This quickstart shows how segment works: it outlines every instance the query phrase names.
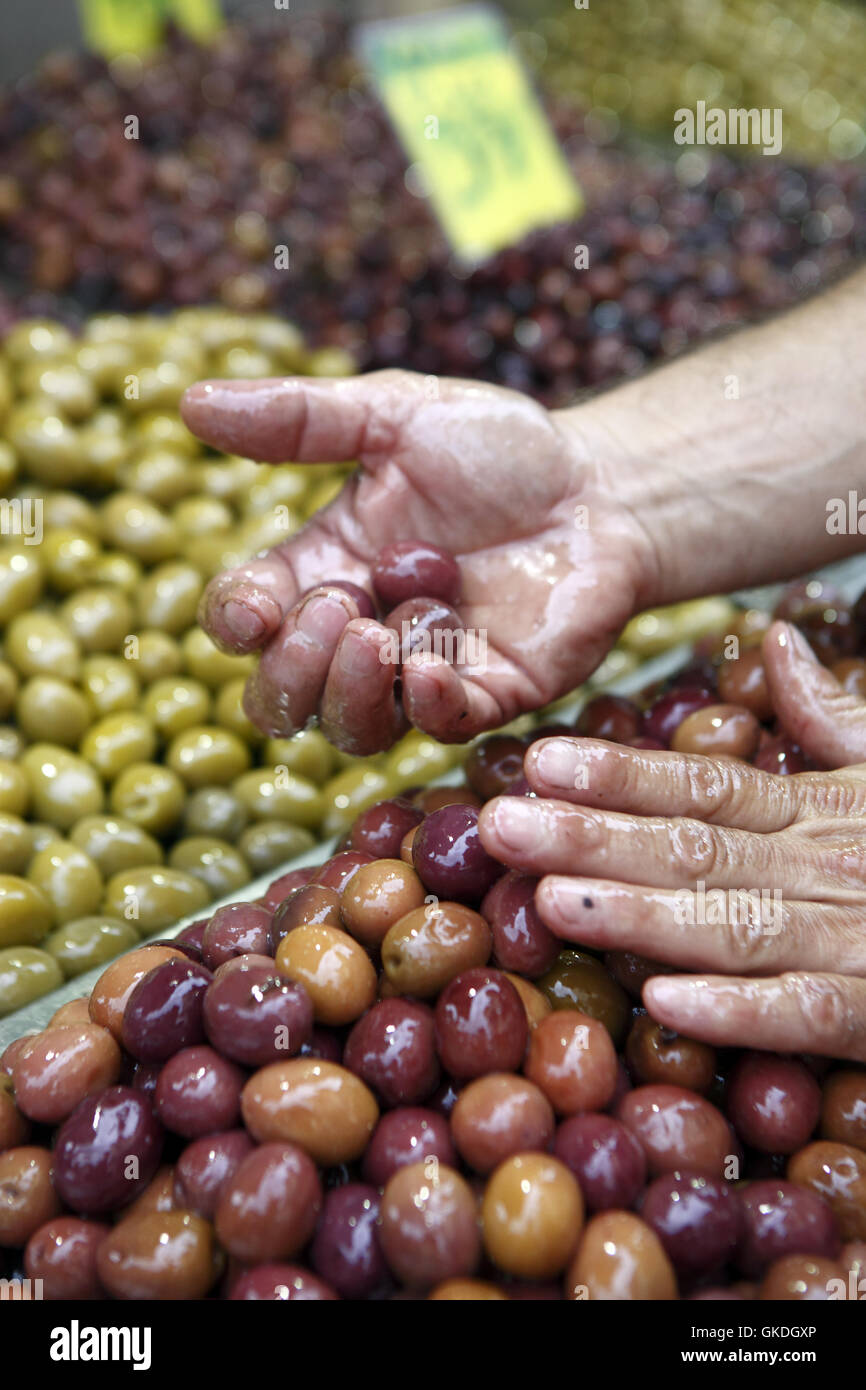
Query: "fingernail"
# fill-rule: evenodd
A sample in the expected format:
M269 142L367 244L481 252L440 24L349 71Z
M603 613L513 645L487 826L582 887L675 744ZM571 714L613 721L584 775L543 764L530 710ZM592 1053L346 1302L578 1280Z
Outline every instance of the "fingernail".
M373 676L387 658L383 658L381 650L378 646L355 632L349 632L342 639L339 649L339 668L348 675L357 678L367 678Z
M553 739L543 743L537 754L536 765L539 775L548 785L564 790L575 790L575 777L578 761L578 753L574 746L563 739Z
M496 832L505 845L514 850L530 853L540 848L545 838L543 819L538 807L518 798L500 800L495 809L494 816L494 824Z
M349 615L345 607L337 600L318 595L308 600L301 609L297 619L297 630L303 635L322 648L335 645L349 620Z
M234 600L229 600L223 607L222 614L226 626L234 637L240 642L247 644L258 642L265 633L265 624L259 615L244 604Z
M779 634L778 641L780 647L790 646L798 655L813 663L817 663L817 658L811 646L797 627L786 622L783 626L783 632Z

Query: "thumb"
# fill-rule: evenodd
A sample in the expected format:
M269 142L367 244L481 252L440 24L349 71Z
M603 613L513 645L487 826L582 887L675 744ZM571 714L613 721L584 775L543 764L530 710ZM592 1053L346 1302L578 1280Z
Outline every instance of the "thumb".
M784 730L820 768L833 769L866 762L866 701L844 689L832 674L820 663L806 640L793 625L777 621L772 624L763 641L763 657L769 689L777 717Z

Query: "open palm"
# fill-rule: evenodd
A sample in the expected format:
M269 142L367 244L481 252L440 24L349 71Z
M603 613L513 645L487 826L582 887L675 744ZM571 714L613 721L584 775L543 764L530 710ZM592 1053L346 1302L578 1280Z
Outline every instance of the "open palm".
M359 461L361 466L336 499L289 541L212 581L203 600L201 620L219 646L234 652L262 650L260 665L249 683L245 703L250 717L269 734L289 735L316 715L331 741L353 754L368 754L390 746L410 722L442 741L462 741L542 705L571 689L595 668L634 609L646 583L649 557L640 527L619 501L585 438L526 397L492 386L390 371L339 381L293 378L265 381L200 383L187 392L182 409L187 426L213 446L265 461ZM403 665L397 699L392 636L379 622L361 618L349 594L325 587L302 599L308 589L346 579L370 589L370 564L383 545L406 539L423 539L455 552L462 571L460 623L477 634L485 660L456 666L430 652L416 652Z

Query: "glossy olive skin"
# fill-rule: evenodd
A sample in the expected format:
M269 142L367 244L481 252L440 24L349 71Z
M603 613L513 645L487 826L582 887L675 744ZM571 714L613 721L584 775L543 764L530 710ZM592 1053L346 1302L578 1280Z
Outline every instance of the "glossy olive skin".
M97 1271L101 1282L111 1296L117 1299L179 1301L203 1299L216 1279L219 1271L211 1225L199 1217L185 1211L167 1211L134 1216L120 1222L98 1248L97 1255Z
M792 1181L767 1179L748 1183L739 1194L742 1220L740 1237L736 1253L736 1265L747 1278L759 1277L772 1262L784 1256L801 1253L834 1257L839 1253L840 1241L830 1207L819 1193Z
M466 1181L454 1170L443 1164L430 1160L400 1168L388 1181L382 1198L380 1240L387 1263L395 1275L408 1286L427 1287L445 1279L473 1273L480 1259L481 1243L474 1197Z
M307 1242L315 1227L322 1201L321 1182L314 1163L303 1149L292 1143L264 1143L250 1152L240 1163L222 1188L215 1211L215 1228L221 1244L235 1257L248 1263L293 1257Z
M739 1146L724 1116L705 1098L678 1085L644 1085L626 1094L616 1108L616 1118L628 1127L644 1148L649 1170L654 1175L680 1168L683 1155L687 1153L690 1168L711 1177L724 1177L731 1157L738 1154Z
M433 1012L422 1003L401 999L385 999L374 1004L354 1026L347 1040L343 1059L344 1065L374 1090L383 1104L389 1106L413 1105L424 1101L438 1085L440 1068L435 1049Z
M715 1073L716 1057L714 1049L705 1044L681 1036L663 1028L646 1014L635 1019L626 1041L625 1055L630 1072L637 1084L649 1084L658 1083L679 1085L702 1094L706 1093L712 1085Z
M408 913L390 928L382 944L382 962L388 979L400 993L425 998L437 995L446 984L464 969L485 964L489 957L492 943L490 929L482 916L459 903L440 901Z
M566 1281L567 1297L582 1300L668 1301L677 1298L677 1282L673 1268L657 1236L645 1222L629 1211L599 1212L587 1225L568 1271Z
M121 1069L121 1053L111 1034L93 1023L53 1026L26 1042L16 1056L13 1069L16 1103L28 1118L38 1123L53 1125L61 1123L87 1096L104 1090L118 1080Z
M833 1073L824 1081L820 1131L822 1138L866 1150L866 1071L859 1069L845 1069Z
M554 1112L547 1098L532 1082L514 1075L491 1073L472 1082L463 1088L451 1113L451 1125L454 1141L462 1157L476 1172L489 1173L501 1162L515 1154L536 1150L543 1152L548 1149L555 1131Z
M727 1112L741 1139L747 1144L766 1153L792 1153L803 1148L817 1125L821 1110L821 1089L808 1068L798 1061L752 1051L740 1057L728 1079L726 1095Z
M44 1224L31 1236L24 1254L25 1272L30 1279L41 1279L45 1301L92 1301L104 1297L104 1291L98 1277L96 1258L98 1248L111 1229L108 1225L70 1216L58 1216Z
M167 961L143 977L134 988L124 1008L122 1034L124 1049L138 1060L145 1062L162 1062L182 1049L204 1041L203 1005L204 995L212 980L211 972L202 965L181 959Z
M860 1241L866 1239L866 1155L862 1150L846 1144L818 1141L808 1145L790 1159L787 1172L790 1180L808 1187L824 1199L832 1211L840 1237L846 1241Z
M223 1188L236 1171L242 1161L254 1148L252 1141L242 1128L201 1137L189 1144L178 1159L173 1178L173 1204L208 1220L212 1220Z
M283 1140L298 1143L318 1164L329 1165L354 1161L363 1153L378 1118L378 1107L371 1091L355 1076L343 1067L311 1057L276 1063L255 1073L245 1086L242 1098L242 1113L247 1130L261 1143Z
M380 1196L375 1188L366 1184L352 1182L326 1193L317 1230L311 1248L311 1261L317 1273L344 1298L366 1298L387 1286L388 1274L378 1235Z
M124 1086L114 1086L81 1102L60 1128L54 1152L55 1171L54 1182L59 1196L71 1210L89 1214L108 1212L129 1202L145 1188L157 1169L162 1152L162 1129L145 1097L141 1093Z
M435 1031L437 1052L446 1070L458 1080L474 1078L489 1072L515 1070L521 1065L526 1047L529 1030L523 1005L514 987L503 973L487 968L476 968L464 972L450 981L438 998L435 1010Z
M458 1159L447 1120L435 1110L412 1106L405 1106L388 1111L380 1118L363 1156L362 1170L365 1181L382 1188L398 1169L422 1161L434 1160L456 1168Z
M630 1009L625 994L599 960L565 949L559 955L551 968L537 979L537 987L546 995L554 1009L576 1010L597 1019L605 1025L614 1042L618 1045L624 1037L630 1020Z
M727 756L749 760L757 750L760 734L760 724L750 710L734 705L716 704L697 710L685 718L672 735L670 745L673 751L710 756Z
M492 1174L484 1194L481 1211L484 1246L495 1265L518 1278L531 1279L553 1278L563 1270L573 1253L583 1225L584 1205L579 1186L569 1169L555 1157L543 1153L529 1152L514 1155L504 1160Z
M534 895L538 880L531 876L510 870L494 883L482 902L481 912L490 925L493 936L493 951L496 964L504 970L515 971L532 979L542 975L554 965L560 950L560 942L542 921L534 905Z
M33 1145L8 1148L0 1157L0 1247L23 1247L44 1223L59 1214L61 1205L57 1190L57 1170L56 1159L47 1149Z

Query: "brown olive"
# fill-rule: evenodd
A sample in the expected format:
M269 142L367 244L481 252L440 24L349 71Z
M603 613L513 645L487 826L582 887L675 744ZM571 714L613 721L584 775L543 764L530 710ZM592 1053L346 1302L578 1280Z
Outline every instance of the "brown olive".
M705 1094L712 1085L716 1068L716 1051L707 1044L681 1036L661 1026L646 1014L635 1019L626 1042L625 1055L630 1072L638 1084L665 1083L678 1085Z
M531 1029L524 1071L528 1078L538 1086L559 1114L568 1115L606 1108L613 1097L617 1079L617 1058L609 1033L598 1020L574 1010L555 1010Z
M824 1082L820 1132L822 1138L866 1150L866 1070L850 1068L833 1072Z
M296 1143L322 1166L353 1162L365 1149L378 1119L378 1107L372 1093L360 1079L338 1064L308 1056L272 1064L255 1073L244 1087L241 1100L244 1123L258 1143L286 1140Z
M536 1027L540 1021L551 1013L551 1006L548 998L532 983L527 980L522 976L508 972L503 972L508 980L513 984L519 994L525 1010L530 1028Z
M791 1254L775 1261L765 1272L758 1296L760 1300L783 1301L818 1301L837 1300L840 1296L847 1297L847 1278L841 1263L821 1255Z
M372 1005L376 998L377 988L376 972L369 958L358 942L344 932L324 923L309 923L297 927L283 938L277 951L276 962L281 973L303 984L312 1001L316 1020L324 1024L338 1026L353 1022Z
M21 687L16 704L16 719L21 730L30 742L48 741L66 746L76 746L90 724L91 712L87 699L80 691L66 681L50 675L42 675L30 679Z
M44 1223L60 1213L61 1205L52 1185L52 1157L47 1149L34 1146L23 1146L9 1149L0 1155L0 1247L23 1247Z
M770 720L774 712L760 648L756 647L745 650L736 658L722 661L716 674L719 693L724 703L748 709L761 723Z
M390 927L382 943L382 963L388 979L399 992L423 998L437 995L449 981L465 970L486 964L492 948L491 930L480 914L460 904L449 902L435 902L413 909Z
M504 1160L490 1177L483 1199L481 1215L484 1245L489 1258L502 1270L522 1279L542 1279L555 1277L565 1268L574 1251L583 1225L584 1203L578 1183L564 1163L547 1153L526 1152L516 1154Z
M24 1266L28 1278L41 1281L43 1297L47 1301L93 1301L105 1296L96 1271L96 1251L111 1229L108 1225L69 1216L59 1216L41 1226L30 1239L24 1253Z
M111 1297L126 1300L198 1300L204 1298L220 1273L212 1225L188 1211L179 1210L128 1217L120 1222L99 1246L97 1253L97 1269L100 1281Z
M11 1093L0 1084L0 1154L8 1150L25 1144L30 1134L30 1125L26 1118L19 1110Z
M219 1241L232 1256L249 1263L293 1258L308 1243L314 1231L322 1202L321 1180L311 1157L295 1143L264 1143L245 1155L225 1183L219 1195L214 1219Z
M478 1173L489 1173L505 1159L517 1153L547 1149L553 1137L555 1126L554 1111L543 1093L532 1081L507 1073L490 1073L471 1082L461 1090L451 1114L450 1121L455 1144L463 1160Z
M729 756L749 760L756 751L760 736L760 726L754 714L749 710L733 704L715 704L696 710L685 718L673 733L670 746L673 751L710 756Z
M568 1271L566 1283L567 1297L576 1300L669 1301L677 1298L677 1285L674 1270L655 1232L635 1214L624 1211L605 1211L597 1214L588 1222Z
M831 672L847 692L866 699L866 660L859 658L844 658L833 664L830 668Z
M508 1300L508 1295L496 1285L482 1280L466 1278L445 1279L428 1294L428 1301L495 1301Z
M384 858L360 866L345 885L340 898L340 911L345 928L368 949L379 948L391 926L413 910L422 906L425 900L425 889L416 871L399 860Z
M41 1124L55 1125L61 1123L84 1098L115 1083L121 1071L121 1054L118 1045L107 1030L91 1022L78 1025L53 1026L28 1041L15 1058L13 1073L16 1102L23 1113L30 1119Z
M803 1148L789 1160L787 1172L789 1179L815 1191L828 1203L834 1215L838 1231L843 1241L860 1241L866 1239L866 1152L849 1144L817 1140Z
M425 1161L402 1166L389 1178L382 1197L379 1235L385 1257L392 1271L406 1286L423 1288L445 1280L471 1275L480 1261L481 1251L476 1204L472 1190L464 1178L450 1166L429 1158Z

